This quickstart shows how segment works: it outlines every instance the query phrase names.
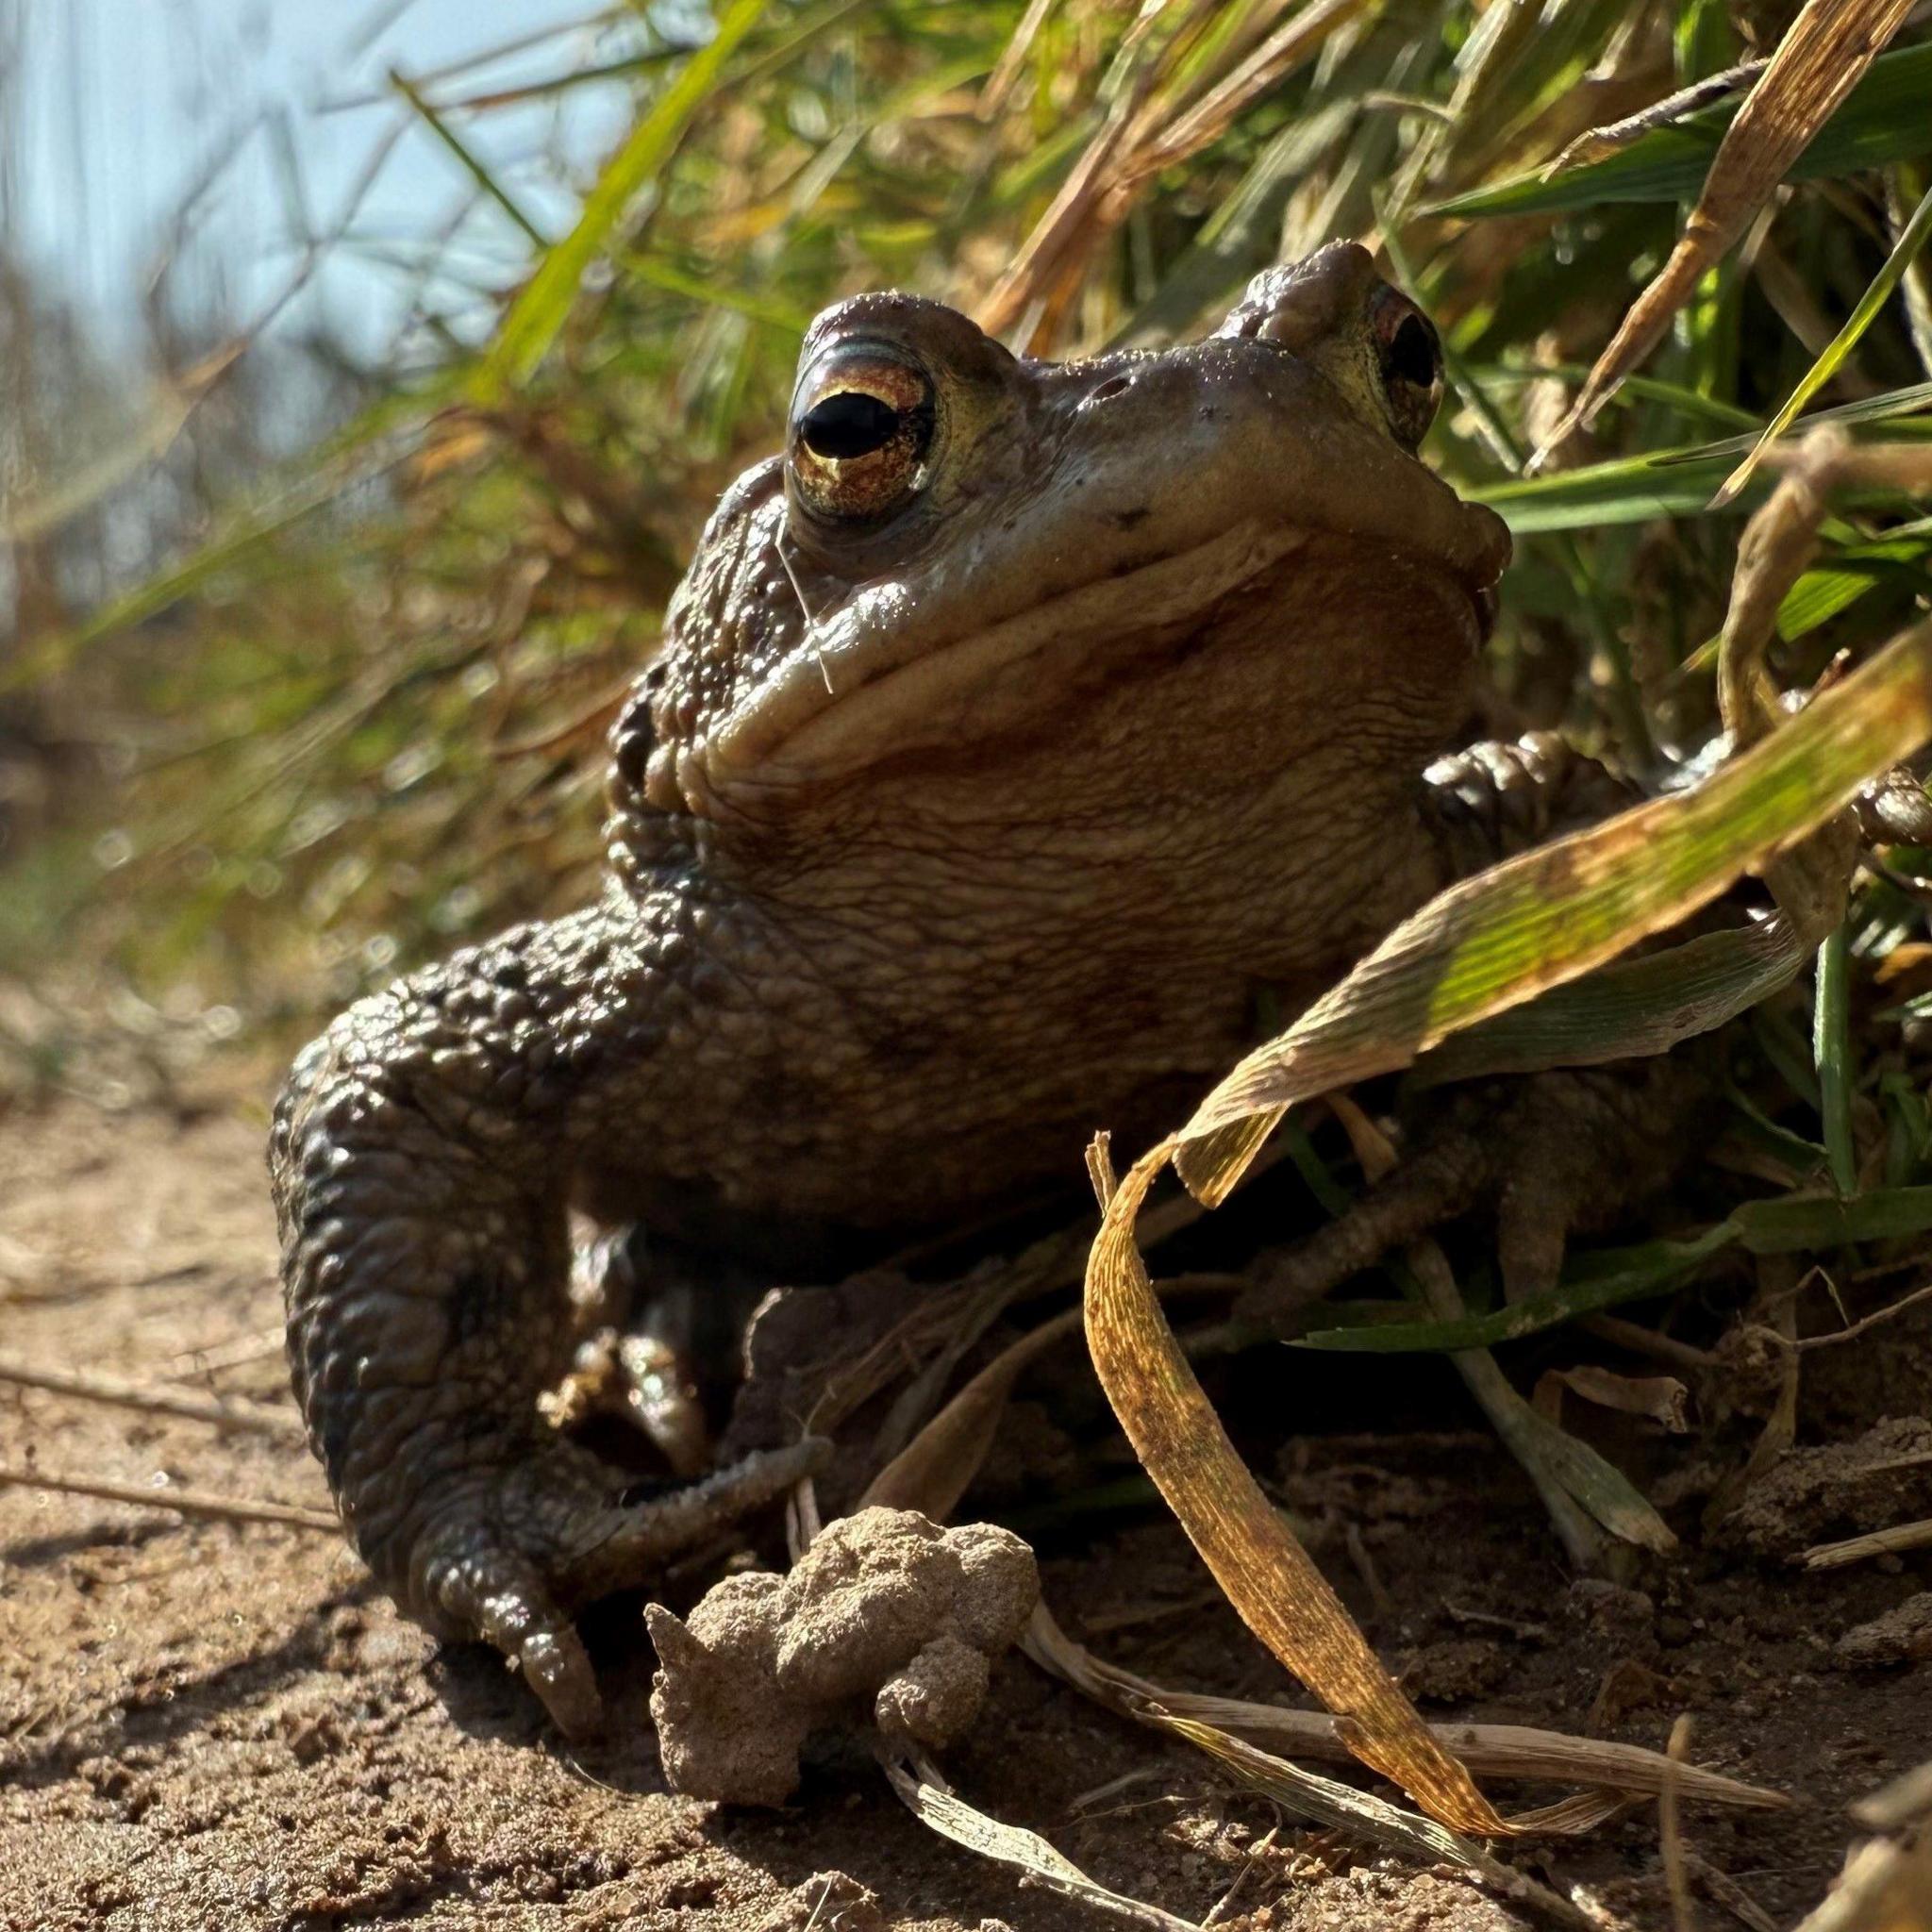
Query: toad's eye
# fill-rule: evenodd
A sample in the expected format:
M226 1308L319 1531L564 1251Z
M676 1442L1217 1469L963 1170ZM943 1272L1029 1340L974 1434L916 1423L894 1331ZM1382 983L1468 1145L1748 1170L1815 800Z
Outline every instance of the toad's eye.
M920 486L935 429L936 403L932 384L922 371L889 349L849 343L806 371L794 407L789 465L794 492L808 509L824 518L863 520L883 517Z
M878 452L899 433L899 413L890 403L859 390L843 390L826 395L806 413L799 424L800 441L813 456L829 460L846 460Z
M1433 421L1441 398L1442 362L1441 344L1434 326L1415 305L1397 291L1384 285L1372 299L1370 318L1374 336L1384 393L1396 437L1412 450L1419 443Z

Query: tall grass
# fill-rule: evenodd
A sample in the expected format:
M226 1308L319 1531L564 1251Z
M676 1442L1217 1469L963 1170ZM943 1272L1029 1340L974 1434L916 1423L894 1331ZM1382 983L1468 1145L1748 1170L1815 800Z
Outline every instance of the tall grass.
M67 974L80 958L143 992L185 982L263 1021L302 1018L457 939L582 896L596 868L602 724L655 642L661 609L704 514L735 468L774 441L801 331L817 307L858 287L897 283L948 298L1040 354L1164 341L1206 325L1254 270L1341 233L1374 241L1444 328L1457 393L1426 454L1511 520L1520 540L1494 652L1496 727L1557 723L1652 776L1702 746L1715 718L1709 664L1740 522L1765 485L1713 511L1710 495L1868 294L1932 178L1932 43L1910 25L1590 432L1566 436L1534 476L1524 465L1675 237L1738 92L1545 180L1539 172L1574 141L1757 54L1714 0L1637 10L1604 0L1550 0L1540 9L1460 0L1174 0L1132 9L1096 0L743 0L715 8L606 8L532 80L485 93L463 72L398 77L387 109L394 126L426 125L526 259L511 287L481 285L456 242L363 233L353 216L321 246L391 252L421 290L408 348L344 425L291 459L228 463L151 569L104 585L99 519L152 471L152 442L192 447L203 413L234 407L264 350L200 341L163 388L177 424L124 424L108 470L51 460L6 502L17 602L0 685L78 744L57 799L0 872L0 971ZM1878 503L1839 520L1784 616L1781 673L1795 685L1894 627L1931 584L1932 523ZM1932 291L1924 258L1907 251L1811 401L1894 435L1923 433L1932 391ZM632 128L564 225L539 222L518 173L487 162L490 117L616 78L632 91ZM19 563L81 535L85 594L35 608ZM1874 886L1867 927L1915 931L1914 887Z

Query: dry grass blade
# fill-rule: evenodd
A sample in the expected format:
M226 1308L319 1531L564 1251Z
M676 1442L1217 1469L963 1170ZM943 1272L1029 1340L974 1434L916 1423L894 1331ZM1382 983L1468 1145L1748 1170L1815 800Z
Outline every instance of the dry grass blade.
M1182 1711L1154 1686L1103 1663L1063 1635L1048 1611L1037 1608L1025 1641L1029 1656L1099 1703L1128 1718L1184 1740L1209 1756L1240 1784L1272 1797L1293 1814L1411 1857L1449 1863L1494 1891L1518 1900L1565 1924L1581 1926L1591 1924L1576 1907L1427 1818L1291 1764L1202 1718ZM1554 1808L1565 1814L1552 1825L1550 1813L1537 1814L1538 1829L1590 1830L1621 1808L1622 1800L1594 1798Z
M1090 1265L1085 1301L1088 1342L1099 1379L1138 1457L1243 1621L1278 1658L1341 1719L1350 1747L1361 1760L1393 1780L1431 1816L1457 1830L1481 1836L1504 1835L1509 1829L1460 1764L1431 1734L1328 1584L1241 1459L1162 1316L1131 1234L1138 1208L1168 1150L1144 1158L1116 1189L1103 1142L1089 1157L1107 1221Z
M1675 1932L1694 1932L1695 1917L1690 1898L1690 1879L1683 1839L1679 1782L1675 1773L1690 1749L1690 1723L1688 1715L1680 1715L1674 1724L1666 1752L1674 1774L1667 1778L1658 1795L1659 1846Z
M1587 1362L1566 1370L1550 1371L1538 1382L1537 1406L1542 1408L1547 1387L1553 1421L1561 1391L1565 1389L1595 1406L1646 1418L1675 1435L1690 1432L1689 1390L1675 1376L1630 1377Z
M1138 92L1116 105L1021 248L1011 267L991 291L978 311L979 324L989 334L1003 335L1067 281L1070 262L1077 263L1107 230L1096 227L1096 213L1115 155L1127 147L1142 94ZM1038 351L1047 346L1035 329L1032 346ZM1142 76L1141 92L1152 85L1152 72Z
M1137 1722L1179 1737L1226 1762L1230 1751L1254 1750L1211 1722L1180 1707L1187 1700L1173 1700L1156 1686L1106 1663L1068 1638L1043 1606L1037 1607L1024 1641L1029 1657L1096 1702ZM1297 1815L1367 1839L1406 1855L1445 1859L1474 1870L1474 1851L1438 1824L1333 1780L1304 1772L1264 1753L1255 1753L1281 1770L1273 1790Z
M1037 1326L983 1367L871 1482L858 1506L915 1509L936 1522L945 1522L982 1465L1014 1383L1031 1361L1079 1326L1082 1314L1075 1307Z
M1672 1769L1667 1758L1647 1749L1524 1726L1479 1724L1448 1724L1430 1726L1444 1743L1474 1771L1494 1778L1562 1782L1597 1788L1627 1797L1656 1796ZM1274 1740L1295 1755L1342 1762L1350 1756L1328 1714L1288 1710L1233 1700L1162 1692L1157 1694L1179 1714L1194 1716L1236 1733ZM1682 1795L1688 1800L1746 1809L1780 1809L1790 1802L1784 1794L1693 1766L1678 1768Z
M1593 418L1619 384L1660 340L1704 274L1737 242L1790 167L1906 19L1913 0L1807 0L1718 148L1703 190L1671 258L1632 305L1611 342L1598 358L1566 419L1546 441L1539 458Z
M1752 1932L1779 1932L1778 1924L1736 1880L1696 1853L1686 1853L1685 1869L1697 1884Z
M1013 1342L977 1372L874 1478L858 1505L916 1509L938 1523L947 1520L984 1462L1013 1386L1024 1370L1057 1342L1080 1329L1084 1313L1077 1307L1047 1320ZM1164 1282L1158 1291L1163 1296L1198 1291L1229 1292L1230 1281L1212 1278Z
M1030 0L980 94L975 110L981 122L993 122L1001 113L1055 0Z
M1809 1547L1798 1557L1808 1570L1833 1569L1860 1560L1932 1546L1932 1520L1924 1520L1860 1534L1855 1537Z
M1124 91L978 312L987 332L1001 335L1030 316L1029 345L1037 354L1050 348L1061 317L1096 251L1116 231L1146 187L1163 171L1187 160L1219 141L1241 113L1323 48L1337 30L1367 8L1372 0L1320 0L1297 11L1191 102L1181 104L1182 86L1170 86L1183 54L1215 12L1196 2L1182 24L1158 50L1143 50L1130 88Z
M1189 159L1218 140L1247 107L1276 85L1297 63L1319 48L1337 28L1366 7L1370 0L1317 0L1317 4L1298 9L1229 74L1133 156L1126 177L1115 192L1124 192L1158 171Z
M1308 1786L1319 1785L1356 1800L1356 1816L1380 1814L1381 1836L1413 1855L1448 1860L1492 1891L1528 1907L1558 1924L1593 1930L1598 1923L1577 1907L1480 1849L1374 1797L1318 1779L1283 1760L1208 1725L1174 1718L1167 1727L1194 1742L1246 1785L1297 1809L1307 1806ZM1595 1824L1612 1815L1618 1807L1587 1801L1574 1812Z
M0 1357L0 1382L120 1407L300 1441L305 1431L293 1411L239 1398L215 1400L124 1382L114 1378L45 1368L8 1357Z
M275 1524L341 1536L342 1525L335 1512L181 1489L158 1489L0 1466L0 1487L12 1487L89 1497L187 1517L222 1521Z
M1430 1726L1443 1743L1474 1770L1499 1778L1582 1784L1631 1800L1657 1796L1668 1776L1676 1776L1685 1800L1743 1809L1779 1809L1790 1803L1784 1794L1691 1765L1674 1766L1662 1754L1644 1748L1519 1725L1456 1723ZM1275 1745L1285 1754L1341 1764L1354 1757L1333 1715L1170 1689L1097 1658L1065 1633L1043 1607L1037 1610L1024 1641L1027 1653L1041 1667L1141 1722L1157 1723L1163 1714L1208 1724L1245 1739Z
M1034 1885L1153 1932L1202 1932L1197 1924L1156 1907L1115 1893L1094 1882L1036 1833L989 1818L952 1792L923 1756L902 1762L885 1759L883 1768L897 1795L920 1821L941 1835L982 1856L1018 1869Z

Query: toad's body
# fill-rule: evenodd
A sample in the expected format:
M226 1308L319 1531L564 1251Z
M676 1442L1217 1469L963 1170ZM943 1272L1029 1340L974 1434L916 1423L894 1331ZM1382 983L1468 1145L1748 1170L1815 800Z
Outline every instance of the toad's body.
M858 297L822 317L806 342L787 455L750 470L721 503L670 615L666 644L616 730L610 883L594 909L510 932L355 1007L297 1062L272 1144L298 1394L353 1536L383 1579L426 1621L491 1638L518 1658L565 1723L589 1721L595 1695L562 1607L634 1574L680 1537L678 1498L625 1512L597 1464L534 1429L533 1398L561 1366L569 1204L744 1256L793 1255L829 1230L929 1226L1077 1171L1089 1132L1158 1128L1249 1041L1257 987L1293 1006L1330 982L1453 870L1423 771L1463 717L1507 538L1491 512L1463 504L1411 454L1437 399L1433 334L1354 247L1262 277L1214 339L1163 353L1056 366L1017 360L953 311L901 296Z

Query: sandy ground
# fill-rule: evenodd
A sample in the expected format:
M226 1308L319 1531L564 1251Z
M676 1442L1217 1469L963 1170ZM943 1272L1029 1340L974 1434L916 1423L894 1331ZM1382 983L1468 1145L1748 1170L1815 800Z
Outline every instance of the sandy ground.
M860 1750L828 1746L785 1813L727 1811L666 1794L644 1709L652 1663L635 1602L599 1611L591 1631L619 1722L609 1741L569 1750L489 1653L437 1646L392 1612L333 1534L178 1520L124 1505L0 1488L0 1924L9 1928L620 1927L638 1932L1094 1927L1106 1923L931 1835L900 1807ZM1660 1746L1679 1713L1692 1716L1696 1759L1794 1796L1783 1812L1690 1812L1689 1845L1776 1924L1791 1924L1822 1896L1854 1835L1844 1805L1932 1753L1932 1661L1845 1635L1887 1617L1907 1633L1932 1570L1924 1555L1810 1575L1785 1560L1806 1540L1927 1510L1892 1475L1803 1490L1757 1525L1757 1547L1698 1536L1701 1442L1640 1442L1647 1483L1688 1499L1671 1512L1688 1549L1617 1584L1569 1579L1529 1489L1450 1387L1422 1414L1405 1392L1383 1429L1251 1443L1370 1633L1431 1714L1532 1723ZM259 1105L110 1114L69 1102L0 1114L0 1347L16 1358L290 1406L280 1360ZM1219 1781L1206 1762L1102 1714L1015 1657L1003 1666L981 1727L944 1765L959 1791L995 1816L1038 1829L1102 1882L1192 1919L1257 1928L1490 1928L1526 1923L1446 1873L1423 1873L1324 1840ZM1144 1502L1041 1541L1046 1594L1064 1624L1104 1654L1176 1686L1291 1699L1294 1689L1213 1597L1178 1533ZM230 1433L39 1391L0 1387L0 1465L326 1507L322 1480L297 1436ZM1907 1320L1809 1382L1801 1441L1856 1442L1873 1422L1925 1411L1932 1342ZM1670 1924L1653 1810L1518 1856L1523 1866L1640 1928ZM1293 1357L1288 1373L1345 1379L1377 1372ZM1497 1789L1507 1809L1554 1794ZM1740 1923L1707 1895L1706 1926ZM1336 1408L1374 1409L1370 1383Z

